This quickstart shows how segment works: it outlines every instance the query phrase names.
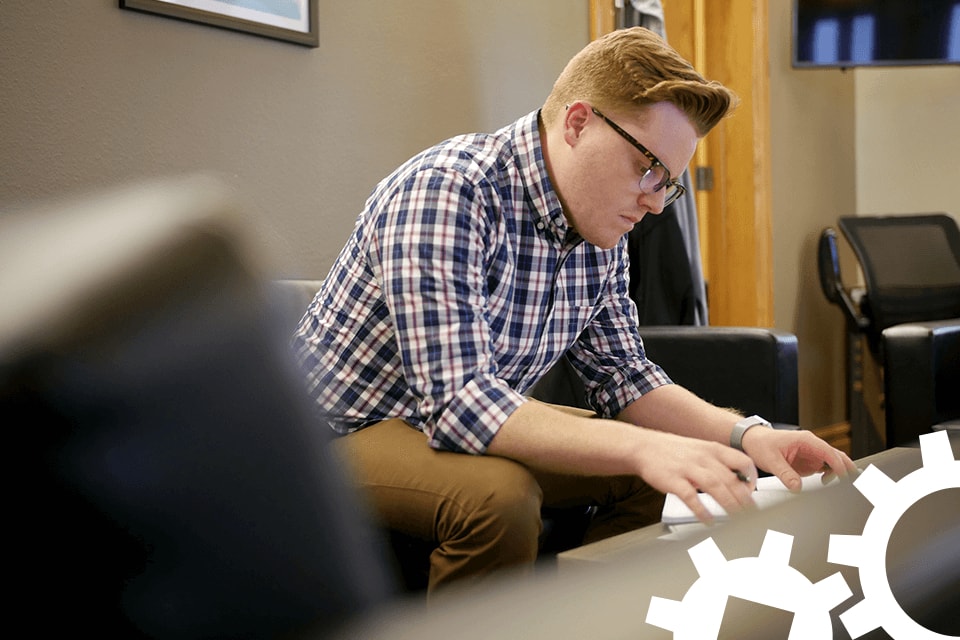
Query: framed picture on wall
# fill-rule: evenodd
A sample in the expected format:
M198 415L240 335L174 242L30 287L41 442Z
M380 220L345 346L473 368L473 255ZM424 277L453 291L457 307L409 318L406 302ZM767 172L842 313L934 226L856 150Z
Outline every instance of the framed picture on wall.
M318 47L318 0L119 0L120 8L161 15L290 42L311 47Z

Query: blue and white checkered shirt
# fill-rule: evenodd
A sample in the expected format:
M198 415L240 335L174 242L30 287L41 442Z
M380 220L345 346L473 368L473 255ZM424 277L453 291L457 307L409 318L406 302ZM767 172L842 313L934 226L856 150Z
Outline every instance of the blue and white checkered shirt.
M602 416L612 417L645 392L671 381L659 367L645 358L635 307L628 294L628 260L625 237L614 249L603 250L583 241L568 224L546 171L538 128L537 111L492 134L464 135L445 141L413 157L378 185L367 202L353 232L301 322L292 342L321 414L339 434L397 416L425 431L433 448L481 454L510 414L527 400L523 394L569 349L571 362L584 378L588 403Z

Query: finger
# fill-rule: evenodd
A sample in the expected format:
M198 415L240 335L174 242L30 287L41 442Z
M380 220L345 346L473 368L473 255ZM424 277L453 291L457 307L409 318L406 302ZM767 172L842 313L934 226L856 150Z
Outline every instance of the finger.
M850 458L843 452L833 448L825 457L824 464L825 469L839 477L844 477L850 474L856 474L857 470L856 466Z
M846 471L847 473L856 475L859 471L856 465L850 457L845 453L841 451L837 451L841 459L842 466Z
M755 507L755 503L753 499L753 482L749 483L738 481L735 484L725 483L715 486L708 491L710 494L724 510L731 514L743 511Z
M697 490L688 484L689 490L682 492L674 492L693 513L697 520L705 524L711 524L715 521L713 516L700 500Z
M755 506L753 499L753 491L755 487L755 479L756 469L751 463L746 471L738 469L728 469L721 466L714 467L709 471L705 470L695 479L691 478L691 482L698 489L709 495L713 500L729 514L734 514Z
M825 468L821 476L821 484L825 486L839 476L834 472L829 466L825 465Z
M759 473L756 467L752 467L751 473L748 476L748 481L746 482L748 490L748 495L752 495L752 492L756 490Z
M778 478L790 491L797 492L801 490L802 486L802 480L798 472L792 468L785 459L781 457L777 460L775 464L771 464L767 470Z
M737 480L751 485L751 491L758 475L757 468L752 459L747 455L733 449L727 448L723 448L719 453L718 461L723 464L734 473ZM728 478L722 478L724 482Z

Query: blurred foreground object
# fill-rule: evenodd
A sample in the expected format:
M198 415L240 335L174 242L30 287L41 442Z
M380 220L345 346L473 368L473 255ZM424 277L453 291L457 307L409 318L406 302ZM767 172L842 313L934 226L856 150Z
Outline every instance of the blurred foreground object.
M33 636L87 629L105 637L269 637L307 626L321 632L383 600L392 588L360 503L326 449L327 430L313 428L298 379L264 297L254 255L233 215L236 210L230 196L215 180L195 177L147 184L0 217L0 417L6 435L11 484L15 599L9 623L27 623Z
M602 540L561 555L556 575L514 576L437 595L426 614L402 602L361 619L337 635L338 640L510 639L537 640L654 640L705 639L770 640L776 638L902 640L960 637L960 512L957 507L960 490L960 432L938 433L932 451L896 446L860 460L858 466L871 471L867 498L857 485L845 479L762 509L749 511L713 526L685 525L678 529L657 525ZM855 607L875 614L867 618L879 627L857 637L848 632L841 618ZM846 549L862 549L863 566L853 566L843 554L832 555L835 535L854 540ZM876 584L863 585L862 576L874 577L881 572L897 605L871 599L878 589ZM799 620L828 618L830 631L804 634ZM876 537L868 522L876 515L893 529L888 536ZM887 634L888 622L898 615L907 620L907 633ZM691 627L709 627L704 621L719 622L719 629L697 634ZM741 572L742 567L760 557L759 571Z

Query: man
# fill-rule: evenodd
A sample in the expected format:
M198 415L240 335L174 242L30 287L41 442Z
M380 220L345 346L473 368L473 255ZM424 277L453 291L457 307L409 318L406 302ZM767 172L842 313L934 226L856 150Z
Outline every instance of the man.
M827 468L842 476L854 468L849 458L806 431L775 431L708 403L675 384L645 357L634 304L628 296L626 234L646 213L657 214L683 190L674 178L689 164L697 143L731 108L736 96L718 83L706 81L659 38L641 27L617 31L588 45L568 63L542 108L495 133L460 136L420 153L380 183L369 198L354 231L302 321L293 341L323 420L343 436L336 442L377 512L392 529L438 542L431 559L430 589L507 566L530 565L536 559L541 506L601 505L587 537L591 541L649 523L650 491L677 493L703 520L710 519L697 497L698 490L710 494L730 513L749 507L758 467L777 475L790 487L799 488L800 476ZM596 417L535 402L522 395L566 352L582 376Z

